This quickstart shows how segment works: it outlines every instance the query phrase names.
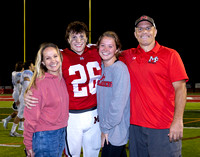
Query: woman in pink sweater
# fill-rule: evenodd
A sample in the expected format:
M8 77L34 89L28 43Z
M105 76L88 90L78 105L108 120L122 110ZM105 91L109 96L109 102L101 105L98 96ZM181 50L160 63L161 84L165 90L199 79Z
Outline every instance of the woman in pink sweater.
M61 157L64 147L66 134L65 130L67 125L69 109L69 98L68 93L65 82L62 76L61 66L62 62L62 56L58 48L55 44L49 43L42 44L38 52L35 65L35 69L33 77L27 91L30 89L35 97L38 98L38 104L30 110L25 106L24 112L24 116L25 120L24 125L24 144L25 144L28 157L45 157L50 156L57 157Z

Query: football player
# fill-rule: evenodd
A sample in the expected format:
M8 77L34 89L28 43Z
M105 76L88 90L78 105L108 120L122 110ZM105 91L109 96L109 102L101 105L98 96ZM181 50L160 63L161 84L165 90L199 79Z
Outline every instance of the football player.
M101 74L101 59L95 46L86 46L88 39L88 27L82 22L76 21L69 24L66 30L66 34L65 36L70 48L68 48L61 50L63 56L62 71L68 90L69 94L69 117L67 130L67 134L66 147L65 149L68 156L79 157L81 152L81 146L83 149L83 156L88 157L98 157L99 152L101 145L101 131L100 131L97 113L97 107L96 92L97 82ZM33 105L34 101L37 102L36 98L31 97L30 91L25 97L26 104L28 108L35 106Z
M25 108L24 99L24 93L29 84L33 74L34 68L34 63L31 61L26 61L24 67L25 70L23 71L21 75L20 82L22 86L22 88L19 98L20 105L18 109L18 113L16 118L14 120L13 126L12 126L10 134L11 137L22 137L22 135L16 132L16 128L20 120L21 119L23 118L24 106Z
M7 118L3 119L2 118L3 126L6 130L7 128L8 122L13 118L15 118L18 112L19 100L19 95L21 90L21 86L20 82L21 74L23 70L23 66L24 66L23 62L20 61L16 63L15 67L15 71L12 72L12 83L14 88L13 89L12 98L13 96L14 101L12 107L14 111L14 112L10 114ZM20 123L21 125L21 122Z

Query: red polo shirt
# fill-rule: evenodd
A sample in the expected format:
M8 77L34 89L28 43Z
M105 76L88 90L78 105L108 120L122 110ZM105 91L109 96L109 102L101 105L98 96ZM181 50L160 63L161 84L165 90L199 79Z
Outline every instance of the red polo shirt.
M160 45L156 42L155 46L150 52L145 52L140 46L127 50L122 53L122 59L127 65L129 69L131 81L131 112L130 123L132 124L150 128L163 129L170 128L171 123L173 119L175 103L175 92L172 83L181 80L189 80L187 75L182 61L178 53L174 50Z

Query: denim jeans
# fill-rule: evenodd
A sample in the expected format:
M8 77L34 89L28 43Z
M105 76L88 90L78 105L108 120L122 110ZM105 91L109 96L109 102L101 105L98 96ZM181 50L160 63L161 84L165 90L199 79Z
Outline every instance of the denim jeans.
M62 129L47 131L35 132L33 135L33 150L35 154L35 157L61 157L64 149L66 133L66 128L60 128Z

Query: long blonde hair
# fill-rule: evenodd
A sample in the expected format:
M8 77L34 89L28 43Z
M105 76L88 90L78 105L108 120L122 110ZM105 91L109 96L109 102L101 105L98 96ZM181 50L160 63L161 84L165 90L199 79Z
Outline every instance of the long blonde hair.
M35 88L37 88L36 83L36 78L38 78L43 79L45 74L46 71L47 73L47 69L45 65L43 63L42 65L43 57L43 53L46 48L51 47L55 48L57 52L60 57L61 61L60 72L60 76L62 76L62 64L63 58L61 53L57 45L56 45L52 43L44 43L40 45L40 48L37 54L36 60L35 63L35 68L33 76L29 85L25 92L26 94L28 91L33 86Z

